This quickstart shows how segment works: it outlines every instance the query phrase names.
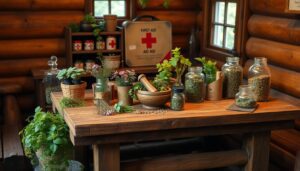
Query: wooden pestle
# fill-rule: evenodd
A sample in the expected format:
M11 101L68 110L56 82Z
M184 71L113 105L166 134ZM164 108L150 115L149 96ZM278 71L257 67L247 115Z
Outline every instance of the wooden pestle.
M149 92L157 92L158 90L152 85L144 74L140 74L138 77L138 81L140 81L145 87Z

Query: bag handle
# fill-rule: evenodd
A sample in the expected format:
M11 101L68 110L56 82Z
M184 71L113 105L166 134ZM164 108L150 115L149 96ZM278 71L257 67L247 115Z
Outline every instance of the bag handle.
M138 16L131 21L135 21L133 22L138 21L142 20L140 19L148 18L152 20L153 21L159 21L159 19L157 17L149 15L141 15L143 16Z

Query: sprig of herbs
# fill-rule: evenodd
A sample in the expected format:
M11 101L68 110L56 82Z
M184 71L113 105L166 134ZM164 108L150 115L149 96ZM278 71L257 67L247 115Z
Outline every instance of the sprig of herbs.
M140 82L139 82L135 84L134 84L132 88L130 89L128 93L131 98L134 99L138 99L137 95L136 95L139 90L145 90L145 89L144 85Z
M177 84L178 83L182 82L180 81L182 77L182 76L187 68L192 65L192 64L189 59L184 57L181 53L181 49L179 48L174 48L176 49L172 50L172 57L169 62L171 66L175 68Z
M217 71L216 62L209 60L208 60L204 57L200 58L194 58L198 61L202 63L204 71L203 69L204 74L205 72L206 78L206 83L209 84L215 81L216 79L216 73Z
M61 99L59 103L60 103L60 105L63 109L66 108L82 107L86 105L85 104L84 101L79 99L75 99L64 97L65 98Z
M121 104L123 103L116 103L114 106L115 111L118 113L130 113L134 111L133 107L131 106L126 106Z

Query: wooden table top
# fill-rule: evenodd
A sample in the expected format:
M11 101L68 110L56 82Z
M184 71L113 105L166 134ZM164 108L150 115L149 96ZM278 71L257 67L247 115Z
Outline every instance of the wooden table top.
M234 100L208 101L201 103L191 104L193 103L186 103L184 111L171 111L155 114L137 114L135 113L119 114L111 116L102 116L97 114L96 106L93 105L91 101L91 91L85 95L89 99L86 107L76 108L67 108L63 111L65 120L69 127L72 134L76 137L96 136L103 135L109 135L123 133L150 131L165 130L169 129L186 128L229 125L238 124L258 123L265 122L282 121L300 119L300 107L295 106L277 99L273 99L268 102L259 103L258 109L252 113L232 111L226 110L230 105L234 103ZM62 97L61 93L52 93L52 99L56 108L59 108L59 101Z

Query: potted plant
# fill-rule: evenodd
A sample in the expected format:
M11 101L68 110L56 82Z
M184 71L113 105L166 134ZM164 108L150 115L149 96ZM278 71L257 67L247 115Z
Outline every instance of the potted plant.
M112 79L115 79L117 84L118 97L119 101L122 105L128 106L132 105L133 101L131 97L130 97L128 93L132 86L136 78L136 75L134 70L122 70L120 71L115 71L112 76Z
M108 79L111 75L112 70L104 65L102 67L96 64L95 64L92 69L92 75L96 78L96 82L93 86L93 89L94 99L101 99L105 100L109 105L111 97L111 92L109 88L108 81Z
M113 54L109 54L104 56L102 56L102 54L98 56L101 58L102 64L108 68L112 69L110 70L115 70L119 68L120 67L121 59L120 55Z
M69 165L69 161L71 154L72 145L69 138L69 129L61 115L51 113L47 112L43 112L41 108L37 107L35 110L35 114L32 119L29 123L20 133L22 139L22 143L24 147L25 155L30 158L33 164L35 165L39 164L37 163L36 156L38 160L43 171L44 170L65 170Z
M96 24L96 20L95 17L90 14L86 14L84 17L84 18L80 23L80 30L83 32L92 32L94 28L93 29L93 24Z
M138 0L139 4L144 8L146 7L149 1L150 0ZM170 0L163 0L163 1L162 5L166 8L168 8L170 3Z
M62 80L61 85L62 92L64 97L66 97L76 99L84 99L85 89L87 85L85 81L84 83L81 79L81 78L85 73L83 69L79 69L75 67L71 67L69 68L60 70L57 76L58 80Z

